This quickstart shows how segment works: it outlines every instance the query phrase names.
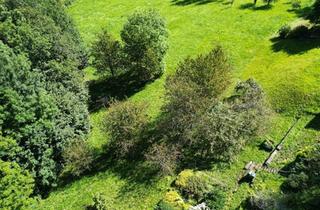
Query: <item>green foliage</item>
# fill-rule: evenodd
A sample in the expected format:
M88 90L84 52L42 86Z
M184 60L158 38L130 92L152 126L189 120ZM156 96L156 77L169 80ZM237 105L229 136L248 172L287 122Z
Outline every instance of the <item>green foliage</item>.
M64 174L69 173L73 175L74 176L79 176L83 174L85 172L91 169L93 160L94 160L93 153L91 149L88 145L87 142L85 142L81 140L74 140L76 141L70 143L64 150L62 155L64 160L65 164L63 171Z
M318 23L320 23L320 2L319 0L315 0L313 6L312 4L312 9L310 13L307 17L308 18L313 22Z
M252 210L268 210L279 209L277 203L277 199L274 197L275 195L269 192L261 192L257 194L252 196L247 199L245 209Z
M171 145L169 146L163 142L161 143L152 145L145 155L146 160L151 164L153 168L157 168L159 172L163 175L173 175L177 166L177 162L180 152L175 147Z
M6 210L15 210L24 209L30 205L34 201L29 196L33 193L34 181L31 175L27 171L22 169L17 163L13 162L7 162L0 160L0 208Z
M192 123L197 120L197 114L202 112L207 107L211 100L220 96L230 83L230 67L227 62L226 56L221 48L217 47L208 54L206 55L201 55L194 59L188 58L183 62L179 64L176 74L172 76L168 77L166 84L166 98L167 102L163 109L163 111L167 116L163 126L166 133L167 132L170 139L174 139L178 144L185 145L191 145L190 138L185 137L187 132L192 126Z
M163 198L157 205L155 209L156 210L185 210L189 209L190 205L186 204L182 198L177 191L173 190L167 191Z
M127 56L129 60L131 68L133 74L137 75L142 81L150 80L154 79L158 77L163 73L164 69L164 57L168 48L167 40L168 36L168 33L166 28L166 24L164 20L157 11L153 10L142 10L136 12L129 17L123 28L121 32L121 37L124 43L124 51Z
M131 157L135 156L138 143L141 139L144 129L146 126L148 121L148 117L145 113L146 107L144 104L131 102L132 101L122 102L114 101L111 105L108 113L105 118L103 123L106 131L110 134L109 144L110 146L118 157Z
M4 161L11 161L16 160L16 158L18 155L22 150L22 148L18 146L17 142L13 139L9 137L4 137L0 135L0 159Z
M205 195L204 200L207 205L210 209L219 210L221 210L225 208L225 205L227 201L227 199L225 195L225 192L219 187L214 187L210 192Z
M318 174L320 170L320 152L319 147L320 149L319 143L312 148L304 152L304 154L297 157L292 168L291 169L291 173L285 182L284 181L283 187L288 190L295 192L297 192L305 190L311 187L320 186L320 178Z
M185 170L180 173L175 181L175 185L184 196L189 199L194 199L198 201L204 200L205 197L210 193L214 193L214 189L223 187L223 185L220 181L215 179L205 172L199 171L195 172L191 170Z
M20 165L30 170L36 181L37 193L49 190L50 186L54 186L61 168L61 153L66 144L73 139L83 139L89 130L87 104L87 92L83 80L83 75L77 68L85 65L86 57L79 37L70 19L64 11L64 7L60 1L48 0L41 1L37 0L5 0L0 2L0 66L1 70L0 75L0 128L4 137L11 136L22 150L13 157Z
M120 42L115 40L108 32L107 30L103 30L102 32L98 34L97 39L93 44L92 49L92 55L94 59L93 62L94 67L100 72L109 71L113 77L118 74L119 74L118 71L122 69L124 65L123 63L124 61L123 51Z
M92 199L93 200L92 204L86 207L87 210L106 210L111 209L107 206L109 206L109 204L105 196L106 195L104 195L100 193L96 193L96 195L95 193Z

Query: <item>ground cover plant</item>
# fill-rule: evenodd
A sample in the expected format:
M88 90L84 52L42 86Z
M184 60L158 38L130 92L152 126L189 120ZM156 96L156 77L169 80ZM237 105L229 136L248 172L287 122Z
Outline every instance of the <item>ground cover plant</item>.
M254 7L251 1L234 1L232 6L226 2L200 1L163 1L157 0L151 1L143 0L131 1L117 0L109 1L99 0L94 2L87 0L75 0L68 9L88 48L94 42L96 34L103 28L107 28L112 37L119 40L120 32L128 17L138 9L156 8L166 20L169 29L168 52L165 58L165 73L161 78L140 89L127 93L122 98L130 101L149 104L145 112L151 122L156 121L161 114L161 107L166 103L165 96L165 82L167 77L173 75L179 63L189 56L195 57L209 52L215 44L220 43L228 56L232 67L230 86L224 91L223 98L232 95L233 89L240 80L245 81L251 77L261 86L265 93L272 110L277 112L271 116L271 124L267 133L261 136L253 138L235 158L234 162L228 166L212 165L210 169L213 175L221 178L230 189L224 191L224 209L236 209L248 196L268 188L278 192L285 178L279 175L260 172L253 188L245 184L240 186L235 192L237 178L244 165L251 160L262 162L268 154L257 147L265 138L270 138L277 142L292 123L298 113L301 118L284 145L285 155L275 159L273 167L281 167L295 159L297 151L302 147L315 142L318 134L319 125L308 126L314 117L309 113L319 113L319 55L319 40L315 39L290 40L277 40L273 39L280 27L296 19L312 2L307 0L301 2L301 10L292 10L290 1L284 2L274 2L267 8L263 2L258 2ZM61 186L50 194L48 198L42 201L34 209L80 209L92 203L94 194L101 193L109 197L111 208L118 209L153 209L164 195L174 178L170 176L159 178L144 176L144 181L138 178L143 165L139 168L137 163L126 162L125 167L106 161L105 166L92 173ZM108 143L102 122L109 110L103 108L91 113L91 119L92 130L88 141L91 147L101 152L101 158L104 154L104 145ZM86 69L86 81L96 81L92 84L96 84L104 79L97 74L95 69L91 67Z

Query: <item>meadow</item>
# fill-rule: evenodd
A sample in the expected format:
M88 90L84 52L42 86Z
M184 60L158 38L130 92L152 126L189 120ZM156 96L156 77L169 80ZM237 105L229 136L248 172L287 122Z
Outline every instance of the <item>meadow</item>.
M253 78L260 83L264 90L271 107L279 113L272 115L272 124L269 132L263 137L254 140L241 153L234 163L227 167L214 166L211 171L213 175L223 177L229 187L227 204L225 209L236 209L244 198L251 194L263 189L269 189L273 191L279 191L279 187L283 180L281 176L264 172L259 172L257 180L252 189L246 183L234 192L237 179L245 163L251 160L262 162L268 154L258 149L257 145L266 137L278 142L290 126L297 114L302 117L286 141L283 155L278 156L274 163L274 167L281 167L293 160L297 152L315 141L319 128L307 129L307 125L315 117L309 113L319 113L320 73L320 40L300 40L296 41L288 40L280 41L275 38L277 30L283 25L299 18L312 1L308 0L301 1L302 9L292 9L291 0L277 1L268 6L260 0L255 7L249 0L235 0L232 5L227 1L217 0L81 0L76 0L68 10L81 34L85 44L89 47L102 27L107 27L115 37L119 37L119 33L128 15L138 9L155 8L166 18L169 31L169 50L166 56L166 72L161 78L128 95L128 100L144 102L150 104L148 113L152 118L160 115L160 108L164 101L164 82L167 75L173 74L178 63L188 56L194 56L206 52L218 43L225 49L232 63L234 83L249 78ZM40 202L38 209L80 209L91 202L93 193L98 192L106 194L110 200L111 209L152 209L170 185L174 177L166 177L147 180L142 173L138 171L139 166L127 166L125 173L121 167L108 165L93 173L59 187L51 193L48 198ZM101 120L108 110L103 108L91 113L91 133L89 137L89 144L98 151L102 151L103 146L107 141L107 137L101 129ZM91 81L100 80L94 69L90 66L86 71L86 80Z

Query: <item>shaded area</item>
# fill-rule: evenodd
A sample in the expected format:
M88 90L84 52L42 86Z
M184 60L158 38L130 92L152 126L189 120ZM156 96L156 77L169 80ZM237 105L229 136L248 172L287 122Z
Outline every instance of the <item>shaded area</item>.
M307 129L311 129L315 130L320 131L320 113L316 114L315 114L314 118L310 121L309 122L305 127Z
M128 73L126 73L118 76L99 79L100 80L93 80L88 82L89 96L90 96L89 103L89 108L90 112L94 112L105 106L108 106L112 98L113 99L122 100L129 97L138 92L142 90L148 82L142 82L138 80L140 79L134 77Z
M217 0L172 0L172 4L179 6L184 6L192 4L201 5L207 4L208 3L217 2Z
M274 6L270 4L263 5L261 6L257 6L253 3L246 3L241 5L240 4L239 9L245 10L243 9L258 10L256 11L261 10L268 10L272 8Z
M272 45L272 49L274 52L278 52L283 51L289 54L290 55L298 54L302 54L314 48L316 48L320 47L320 40L319 38L315 39L308 38L306 39L281 39L277 37L278 38L273 38L270 40L274 43Z

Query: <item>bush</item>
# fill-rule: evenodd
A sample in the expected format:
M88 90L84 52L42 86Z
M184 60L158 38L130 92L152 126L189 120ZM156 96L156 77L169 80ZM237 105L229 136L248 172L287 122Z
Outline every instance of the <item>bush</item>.
M155 168L157 168L162 175L171 175L174 173L177 166L177 160L179 155L179 151L172 145L166 145L165 143L161 143L159 144L154 144L149 150L145 156L146 160Z
M180 146L177 147L185 148L187 152L193 147L197 147L197 142L187 136L194 123L199 121L199 117L214 99L218 99L228 86L230 82L230 68L226 56L221 47L217 47L209 53L205 55L201 55L194 59L188 58L179 65L175 75L169 76L166 82L166 96L167 103L162 110L166 115L161 123L160 127L168 137L168 141L171 141ZM195 151L191 151L192 154Z
M190 199L194 199L198 201L200 201L204 199L207 194L211 192L212 193L214 192L214 188L218 187L222 187L223 185L220 181L216 180L209 175L204 172L200 171L195 172L191 170L185 170L180 173L175 181L175 185L183 195Z
M79 176L85 172L91 169L92 163L94 159L93 157L93 153L91 149L87 144L87 143L81 140L81 141L75 140L77 141L71 142L69 146L64 149L63 154L63 159L65 163L65 165L62 174L67 174L69 173L74 176Z
M225 205L225 204L227 200L226 196L224 192L220 187L216 186L208 193L204 196L204 201L210 209L217 210L219 210L224 209Z
M129 157L133 157L137 154L136 151L139 142L142 138L141 134L142 135L147 124L148 120L146 113L146 105L139 103L135 103L130 101L122 102L114 101L111 105L103 123L106 131L107 131L110 137L109 145L113 150L118 157L123 158Z
M30 197L33 192L34 186L34 180L28 171L22 169L17 163L11 162L5 162L0 159L0 209L26 209L30 205L31 205L33 201Z
M186 204L182 198L179 194L179 193L173 190L170 190L165 194L163 199L158 203L155 209L156 210L185 210L189 209L190 205Z
M156 78L163 73L164 69L164 57L167 51L168 47L167 41L168 33L166 28L166 24L164 20L159 13L154 10L141 10L143 11L138 11L129 17L123 28L121 32L121 37L124 43L124 52L128 57L131 67L130 67L133 74L137 75L141 80L148 80Z
M269 192L261 192L248 198L246 202L246 208L244 209L253 210L269 210L280 209L278 208L277 207L277 200L275 199L273 194Z

